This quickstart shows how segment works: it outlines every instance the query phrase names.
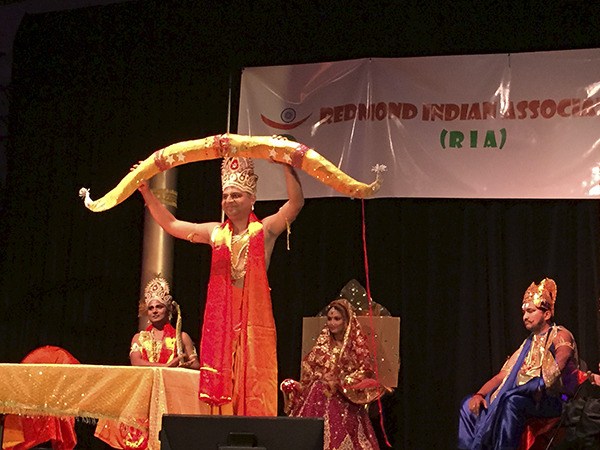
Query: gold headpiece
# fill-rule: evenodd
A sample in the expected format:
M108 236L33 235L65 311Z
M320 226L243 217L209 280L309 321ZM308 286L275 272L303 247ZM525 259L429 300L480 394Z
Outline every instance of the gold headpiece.
M149 281L146 286L144 290L144 302L146 307L151 301L156 300L163 304L171 311L171 307L173 302L170 293L170 287L168 281L164 278L160 274Z
M523 308L525 308L528 303L532 303L536 308L550 311L554 316L554 306L556 301L557 289L555 281L549 278L544 278L537 286L533 281L525 292L523 299Z
M256 192L258 176L254 172L254 165L252 159L241 157L227 157L223 159L221 171L222 190L228 187L234 187L251 195L255 195Z
M183 343L181 338L182 320L181 310L178 304L172 298L170 294L170 287L168 281L159 274L148 282L144 290L144 303L140 301L139 310L140 317L141 315L146 313L147 304L155 300L165 305L168 311L169 322L172 318L174 308L177 313L176 335L178 354L182 355L184 351Z

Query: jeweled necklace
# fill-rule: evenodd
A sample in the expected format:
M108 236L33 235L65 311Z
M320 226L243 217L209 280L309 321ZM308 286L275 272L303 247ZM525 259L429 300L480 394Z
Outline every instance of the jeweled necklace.
M150 362L158 362L160 358L161 350L162 352L162 338L161 340L157 340L154 335L154 328L150 331L151 339L151 355L149 355L149 358Z
M240 234L232 235L231 242L231 277L233 281L240 279L245 276L246 272L247 258L249 247L249 240L250 236L247 228Z

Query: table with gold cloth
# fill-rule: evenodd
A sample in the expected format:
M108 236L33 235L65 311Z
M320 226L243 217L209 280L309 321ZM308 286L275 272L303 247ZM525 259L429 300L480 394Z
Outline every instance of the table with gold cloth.
M20 414L28 416L50 415L59 417L72 416L86 418L115 420L131 426L139 425L138 419L148 419L149 446L151 450L160 449L159 436L163 414L210 414L210 406L198 399L198 371L176 368L91 365L39 364L0 364L0 414Z

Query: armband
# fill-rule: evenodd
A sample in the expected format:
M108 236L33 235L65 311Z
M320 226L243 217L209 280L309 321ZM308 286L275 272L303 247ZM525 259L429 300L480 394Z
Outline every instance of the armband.
M140 352L141 350L141 349L140 345L136 342L137 343L133 343L130 349L129 355L130 353L130 355L134 352Z

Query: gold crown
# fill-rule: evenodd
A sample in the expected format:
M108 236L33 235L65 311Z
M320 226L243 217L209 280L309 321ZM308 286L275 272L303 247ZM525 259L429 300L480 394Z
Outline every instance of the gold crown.
M555 281L549 278L545 278L537 285L533 281L525 292L523 299L523 307L530 302L534 304L537 309L548 310L554 315L554 306L556 301L557 289Z
M170 289L168 281L162 276L159 275L149 281L146 286L144 290L144 299L147 306L151 301L156 300L164 304L168 307L170 307L172 302L172 297L170 294Z
M258 176L254 172L254 165L252 159L241 157L228 157L223 160L221 171L222 190L228 187L234 187L251 195L255 195L256 192Z

